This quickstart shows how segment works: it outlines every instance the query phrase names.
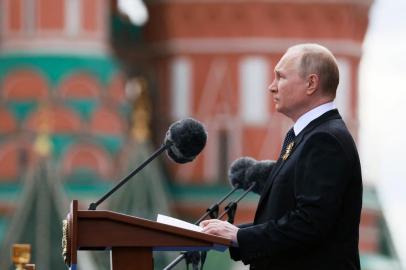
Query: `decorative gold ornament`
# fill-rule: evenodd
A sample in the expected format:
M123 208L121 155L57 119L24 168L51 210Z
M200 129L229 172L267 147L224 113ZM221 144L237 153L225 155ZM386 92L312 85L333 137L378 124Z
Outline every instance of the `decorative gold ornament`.
M62 240L62 255L64 259L65 264L70 265L70 244L69 227L69 223L67 219L65 219L63 220L62 233L63 233Z
M47 133L40 133L37 137L34 144L34 148L35 150L40 156L45 157L49 156L49 155L52 150L52 145L49 134Z
M293 148L295 144L293 143L295 142L291 142L286 148L284 155L283 154L282 158L284 161L287 160L290 155Z
M16 269L17 270L22 270L26 267L24 266L29 263L31 258L31 245L29 244L14 244L12 247L12 260L15 265Z
M126 85L126 89L127 95L133 104L132 119L132 128L131 132L137 142L144 142L151 137L151 131L150 126L152 118L152 103L150 95L148 91L148 84L146 79L142 77L136 77L128 80Z
M52 144L50 136L50 131L52 116L49 110L49 106L47 102L44 102L40 104L40 114L38 126L38 131L37 136L34 143L34 150L42 157L46 157L50 155L52 151Z

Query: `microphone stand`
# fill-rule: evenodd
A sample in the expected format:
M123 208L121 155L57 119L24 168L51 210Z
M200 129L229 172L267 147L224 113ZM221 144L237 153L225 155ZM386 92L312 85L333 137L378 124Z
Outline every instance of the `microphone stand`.
M206 210L205 214L204 214L193 224L197 225L209 216L212 218L217 218L219 210L219 205L222 203L230 196L240 187L237 183L236 186L227 194L216 203L215 203ZM169 270L176 266L178 263L189 256L188 253L194 253L192 252L185 252L180 255L162 270Z
M96 210L97 206L107 199L110 196L118 189L135 175L140 171L148 164L159 155L173 145L173 142L172 142L168 140L165 144L162 144L160 148L156 151L145 161L135 169L127 176L121 180L115 186L96 202L91 203L89 206L88 210Z
M237 206L238 202L242 200L255 186L257 182L253 182L247 190L234 201L230 202L225 208L225 209L220 215L218 218L218 219L222 219L227 213L228 216L228 222L232 224L234 223L234 219L237 208Z
M230 196L239 188L239 184L235 184L237 185L228 193L216 203L215 203L207 209L205 214L198 219L194 224L197 225L202 221L209 216L212 218L217 218L219 210L219 205L220 205Z
M256 182L253 182L247 190L239 197L235 200L228 203L228 205L224 208L225 210L220 214L221 215L217 218L221 220L224 216L226 213L228 216L228 222L232 224L234 223L234 219L237 208L237 206L238 202L244 198L254 187L256 184ZM207 254L208 251L202 251L201 254L201 269L203 269L203 267Z

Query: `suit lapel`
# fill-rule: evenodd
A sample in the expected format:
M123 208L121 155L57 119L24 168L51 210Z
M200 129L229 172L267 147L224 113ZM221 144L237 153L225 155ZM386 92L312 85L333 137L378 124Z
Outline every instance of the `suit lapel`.
M298 147L303 140L306 134L322 123L334 119L339 119L341 118L339 114L337 109L335 109L325 113L308 124L296 137L294 141L294 146L290 153L290 157ZM272 170L269 176L266 184L262 192L258 205L256 214L258 213L263 201L269 194L272 187L274 181L279 172L285 163L289 161L289 156L285 161L280 156L275 166Z
M275 166L272 170L270 174L262 192L261 195L258 205L257 214L264 199L268 196L271 189L276 176L277 176L279 172L285 163L289 161L289 157L285 160L283 160L280 156ZM299 144L301 140L301 139L299 141L299 136L294 140L295 144L295 145L291 151L290 155L292 155ZM304 138L303 137L303 135L300 135L300 138ZM303 134L302 131L301 134Z

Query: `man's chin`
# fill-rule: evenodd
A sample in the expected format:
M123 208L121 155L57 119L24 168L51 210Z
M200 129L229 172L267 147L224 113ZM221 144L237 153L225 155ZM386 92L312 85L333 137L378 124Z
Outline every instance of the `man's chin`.
M279 106L275 106L275 108L276 112L280 113L284 115L286 115L286 110L283 110L285 109Z

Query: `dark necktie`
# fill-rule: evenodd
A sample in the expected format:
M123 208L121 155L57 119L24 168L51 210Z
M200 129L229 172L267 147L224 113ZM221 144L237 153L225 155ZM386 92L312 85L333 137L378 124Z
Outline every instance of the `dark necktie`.
M295 137L295 136L293 128L291 128L287 133L283 143L280 156L282 159L283 155L285 155L287 146L294 141Z

